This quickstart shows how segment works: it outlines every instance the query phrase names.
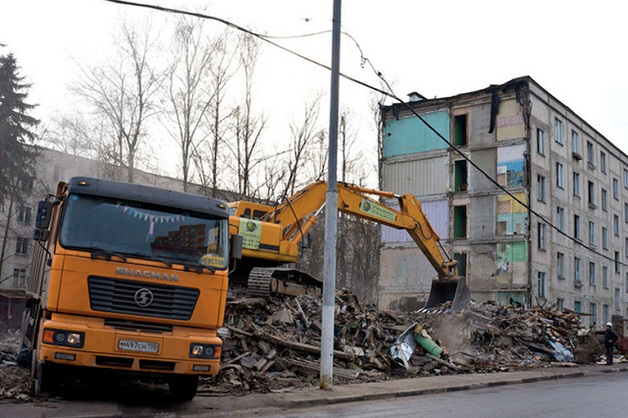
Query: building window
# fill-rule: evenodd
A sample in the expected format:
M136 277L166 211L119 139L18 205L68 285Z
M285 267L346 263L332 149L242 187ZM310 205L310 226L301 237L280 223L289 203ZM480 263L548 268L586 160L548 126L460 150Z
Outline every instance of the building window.
M468 145L468 139L467 118L467 114L463 114L454 116L454 138L456 146L464 146Z
M26 269L24 268L15 268L13 274L13 286L16 287L21 287L25 285L26 279Z
M608 230L606 227L602 227L602 248L605 250L609 249L608 248Z
M621 301L620 296L620 290L619 288L615 288L614 291L614 306L615 310L620 310Z
M613 197L615 200L619 200L619 184L618 180L619 179L613 178L612 187L613 185Z
M20 179L20 187L23 192L27 192L28 193L32 192L34 184L34 178L31 176L26 175Z
M544 272L540 272L539 270L537 277L537 282L538 292L537 294L539 298L543 298L543 300L546 296L546 273Z
M581 267L581 259L577 257L574 257L574 282L577 284L581 283L581 273L580 275Z
M590 325L595 325L597 322L596 317L597 319L596 304L594 303L590 303L590 307L589 311L590 317Z
M594 285L596 284L596 280L595 273L596 267L594 262L589 262L589 283L590 285Z
M15 254L25 255L28 254L28 245L29 239L27 238L21 237L17 237L16 242Z
M592 245L596 245L595 227L595 223L591 221L589 221L589 244Z
M579 301L574 301L574 312L577 313L581 313L582 311L581 306L581 302Z
M619 236L619 216L615 214L614 216L613 214L613 224L614 234L615 236Z
M587 162L589 166L589 167L594 168L595 166L595 160L594 155L593 144L589 141L587 141Z
M626 169L623 170L624 184L624 188L627 189L628 189L628 170Z
M580 197L580 174L576 172L574 172L573 175L573 192L574 196L579 197Z
M537 245L539 250L545 250L546 246L546 225L543 223L538 222L538 240ZM627 246L627 250L628 252L628 248Z
M593 182L592 181L588 181L588 201L589 205L594 206L595 206L596 202L595 197L595 186Z
M564 208L560 207L557 207L556 218L556 225L559 230L559 231L564 232L565 230L565 212Z
M24 205L20 205L17 212L17 220L18 222L27 224L31 223L32 210L31 207L26 206Z
M607 170L607 164L606 153L603 151L601 151L600 154L600 169L602 173L606 174Z
M572 131L572 151L574 158L579 159L581 159L580 146L579 133L573 130Z
M602 275L602 283L604 288L607 289L608 287L608 268L607 266L603 266Z
M565 257L564 253L558 252L557 255L557 278L560 279L564 279L565 277Z
M563 124L561 119L555 118L554 125L554 127L555 141L561 145L565 144L564 143L563 132Z
M620 272L620 255L619 251L615 251L614 254L614 269L615 273L619 274Z
M537 129L537 153L541 155L545 155L545 135L544 131L538 128Z
M467 238L467 206L454 206L454 238Z
M628 223L628 203L625 203L624 206L624 213L625 223Z
M602 189L601 192L601 202L602 210L606 212L608 211L608 202L607 191L606 189Z
M574 215L574 236L575 238L580 240L581 238L580 215Z
M454 190L457 192L466 191L468 187L468 175L467 164L468 164L466 160L459 160L454 162Z
M541 202L545 202L546 200L546 180L545 176L537 175L537 200Z
M603 306L603 322L605 325L608 321L609 323L609 306L605 304Z
M557 298L557 309L561 311L564 310L564 298Z
M564 169L563 164L557 162L556 165L556 183L557 187L562 188L564 188Z
M628 293L628 272L626 272L625 275L625 285L626 293Z

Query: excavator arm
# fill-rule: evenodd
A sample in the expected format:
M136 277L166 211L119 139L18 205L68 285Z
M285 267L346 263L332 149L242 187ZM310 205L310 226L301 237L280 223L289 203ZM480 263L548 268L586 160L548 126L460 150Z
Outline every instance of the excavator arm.
M394 228L406 230L438 274L438 278L434 280L425 307L429 308L448 301L452 301L454 308L458 310L467 305L470 299L470 294L463 277L457 277L457 262L451 258L440 242L440 238L430 223L422 209L421 204L414 195L398 195L391 192L369 189L346 183L337 183L338 211ZM289 244L296 246L316 221L319 214L325 206L327 187L327 182L317 182L309 185L288 198L282 203L275 206L253 205L259 216L258 221L262 228L272 226L281 231L279 241L285 246ZM248 202L239 202L229 205L235 208L232 215L239 216L254 213L253 208L246 208ZM382 204L372 196L397 200L399 209ZM276 256L265 254L261 258L288 261L288 257L279 250ZM257 254L253 251L247 254L253 258ZM292 256L296 262L296 252ZM246 250L242 255L247 256Z

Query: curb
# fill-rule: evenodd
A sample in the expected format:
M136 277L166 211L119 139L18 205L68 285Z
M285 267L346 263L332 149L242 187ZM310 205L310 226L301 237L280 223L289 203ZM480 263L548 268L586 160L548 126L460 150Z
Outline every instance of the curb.
M628 366L623 366L597 370L585 370L574 372L556 372L543 375L519 378L506 378L487 382L465 383L457 385L439 387L437 388L422 388L399 390L388 390L384 389L380 392L357 395L343 395L289 400L283 407L291 409L307 408L316 406L333 405L356 402L380 400L437 394L495 387L532 383L554 380L560 380L593 376L610 373L615 373L628 372Z

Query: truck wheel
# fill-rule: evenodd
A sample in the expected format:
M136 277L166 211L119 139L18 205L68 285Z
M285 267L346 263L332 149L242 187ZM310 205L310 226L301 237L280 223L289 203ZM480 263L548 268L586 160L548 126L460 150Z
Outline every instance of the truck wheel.
M37 397L46 392L53 395L59 388L59 382L60 384L59 375L57 369L53 367L53 365L40 362L37 358L37 351L36 349L32 351L31 374L31 391L32 395Z
M188 401L193 399L197 392L199 376L180 375L170 377L168 381L170 393L173 399L178 402Z

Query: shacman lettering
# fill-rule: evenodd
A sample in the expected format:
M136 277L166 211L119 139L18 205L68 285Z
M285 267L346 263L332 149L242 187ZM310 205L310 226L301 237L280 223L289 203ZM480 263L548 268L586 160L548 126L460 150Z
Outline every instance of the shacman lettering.
M170 281L178 282L180 276L173 274L169 274L156 272L147 270L143 271L138 269L137 270L119 267L116 270L116 274L121 275L135 277L140 277L150 279Z

